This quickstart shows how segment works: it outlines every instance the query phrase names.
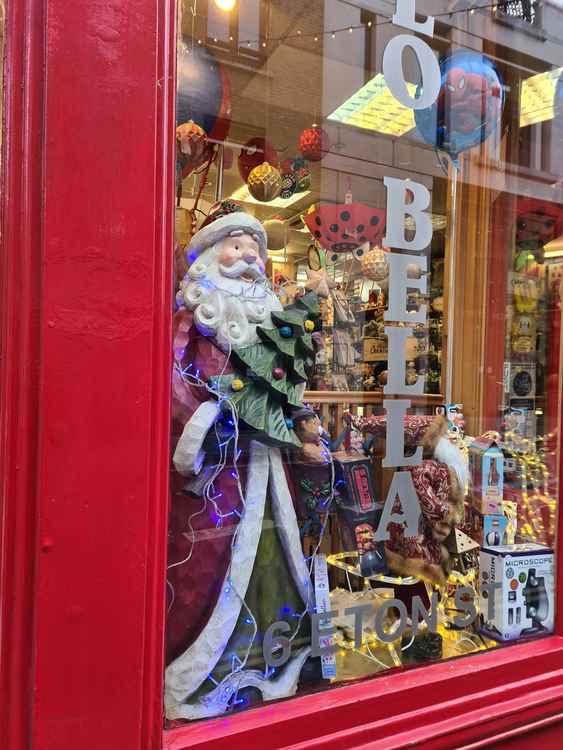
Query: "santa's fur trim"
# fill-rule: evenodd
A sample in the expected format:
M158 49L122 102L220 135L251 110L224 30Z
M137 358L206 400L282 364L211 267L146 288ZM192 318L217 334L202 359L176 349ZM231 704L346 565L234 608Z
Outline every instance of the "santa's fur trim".
M434 455L435 459L451 468L455 472L458 482L462 488L466 488L469 480L468 471L465 458L461 450L446 437L440 437L434 450Z
M186 250L187 256L190 263L205 250L231 235L232 232L240 231L254 236L259 247L260 256L265 263L267 259L267 235L261 223L254 217L241 211L237 211L218 218L202 228L193 236Z

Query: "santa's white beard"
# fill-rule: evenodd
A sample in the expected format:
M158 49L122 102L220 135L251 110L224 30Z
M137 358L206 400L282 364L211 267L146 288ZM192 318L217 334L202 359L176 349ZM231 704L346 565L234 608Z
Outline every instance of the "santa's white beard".
M212 338L219 348L228 353L233 348L253 345L260 340L256 331L257 326L274 327L269 313L283 309L280 302L271 289L265 276L256 274L256 269L251 269L257 277L252 281L240 278L230 278L224 275L218 262L216 248L209 248L193 263L180 285L186 307L194 312L194 321L199 331L204 335Z

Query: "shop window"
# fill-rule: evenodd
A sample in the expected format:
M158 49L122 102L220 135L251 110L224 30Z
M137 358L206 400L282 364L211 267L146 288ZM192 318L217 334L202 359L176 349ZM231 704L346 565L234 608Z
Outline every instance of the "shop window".
M290 696L460 656L478 659L480 652L547 635L554 630L556 529L561 408L561 280L563 273L561 59L547 58L540 44L526 39L527 58L520 53L523 31L512 27L501 47L493 14L481 14L480 43L467 28L470 9L444 9L456 31L455 40L441 26L418 36L428 52L422 66L406 51L402 91L382 60L404 28L344 0L290 1L210 3L202 13L188 0L180 4L178 55L176 245L171 498L169 541L165 702L168 723L214 718ZM506 3L497 10L536 24L535 3ZM429 92L421 76L437 69L435 96L421 109L411 103ZM241 64L241 48L257 53L254 64Z

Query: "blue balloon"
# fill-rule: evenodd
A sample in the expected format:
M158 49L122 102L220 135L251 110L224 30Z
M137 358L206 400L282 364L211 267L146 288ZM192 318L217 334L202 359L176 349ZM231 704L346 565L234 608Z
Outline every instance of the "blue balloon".
M414 112L417 129L425 142L446 153L455 161L460 153L486 140L500 124L504 100L504 88L500 77L491 60L479 53L468 51L458 51L440 61L441 85L437 99L431 106Z
M226 137L230 128L231 106L230 89L227 77L222 67L209 50L197 44L192 46L180 41L178 46L177 67L177 97L176 124L180 125L191 120L203 128L208 137L223 141Z

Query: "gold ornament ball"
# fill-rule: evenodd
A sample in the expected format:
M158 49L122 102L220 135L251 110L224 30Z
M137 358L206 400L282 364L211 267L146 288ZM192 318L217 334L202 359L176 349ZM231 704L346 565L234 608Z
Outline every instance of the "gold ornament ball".
M249 192L255 200L262 202L268 202L276 198L279 194L282 188L282 179L280 171L275 167L266 162L264 162L253 169L248 176L247 184Z
M240 391L244 388L244 384L242 380L237 378L232 381L231 385L231 389L236 392Z
M314 331L315 327L315 323L311 320L306 320L304 323L304 327L306 332L310 333Z
M380 282L384 281L389 276L389 268L385 253L380 247L375 247L364 254L361 261L362 272L365 278Z

